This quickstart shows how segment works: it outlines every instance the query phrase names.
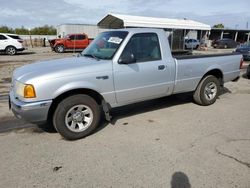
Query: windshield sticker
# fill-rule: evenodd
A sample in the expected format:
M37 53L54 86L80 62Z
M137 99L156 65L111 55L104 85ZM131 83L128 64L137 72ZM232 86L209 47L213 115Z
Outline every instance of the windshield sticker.
M108 41L108 42L112 43L119 44L122 42L122 39L118 37L110 37Z

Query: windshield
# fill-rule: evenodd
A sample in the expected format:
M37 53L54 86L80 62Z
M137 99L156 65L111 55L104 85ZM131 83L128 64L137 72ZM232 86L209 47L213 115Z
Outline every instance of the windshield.
M125 31L110 31L108 32L104 32L98 35L82 53L83 56L86 56L101 59L112 59L115 53L118 49L127 35L129 33Z

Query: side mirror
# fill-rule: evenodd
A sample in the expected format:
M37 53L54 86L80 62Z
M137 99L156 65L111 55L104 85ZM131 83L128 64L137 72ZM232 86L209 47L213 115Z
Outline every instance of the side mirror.
M136 62L136 58L135 60L134 54L130 53L132 54L125 54L120 57L118 61L119 64L126 64L135 63Z

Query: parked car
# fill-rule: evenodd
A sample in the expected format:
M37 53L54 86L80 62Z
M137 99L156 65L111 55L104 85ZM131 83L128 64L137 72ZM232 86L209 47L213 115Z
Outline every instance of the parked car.
M241 53L243 55L243 59L247 61L248 60L250 60L250 41L249 43L245 43L245 44L239 46L235 51Z
M81 138L91 134L98 125L103 110L106 120L111 120L110 109L125 105L178 93L193 92L193 96L194 100L197 104L205 106L213 104L218 97L220 88L225 82L234 81L239 78L240 70L240 66L242 55L237 53L223 54L200 55L172 56L167 36L164 30L159 29L137 28L124 29L108 31L99 34L93 42L80 54L76 57L52 60L26 65L15 70L12 76L12 85L9 96L10 96L9 104L14 114L18 117L34 123L51 121L57 131L64 137L72 140Z
M188 49L197 49L198 48L200 44L199 40L195 39L185 39L185 48Z
M25 49L23 45L23 39L21 39L18 35L14 34L4 33L0 33L0 51L5 53L9 55L15 55L18 51L22 51L25 50Z
M216 40L212 42L212 46L215 48L236 48L238 44L232 39L225 38L223 39Z
M61 38L50 40L49 41L52 51L58 52L59 53L63 53L66 49L79 51L84 49L89 45L92 40L91 38L90 40L86 34L69 34L62 38Z

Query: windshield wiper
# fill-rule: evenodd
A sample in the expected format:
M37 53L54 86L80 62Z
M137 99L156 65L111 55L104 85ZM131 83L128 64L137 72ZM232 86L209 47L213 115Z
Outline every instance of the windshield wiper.
M83 56L87 57L91 57L97 60L97 61L101 60L93 54L83 54Z

